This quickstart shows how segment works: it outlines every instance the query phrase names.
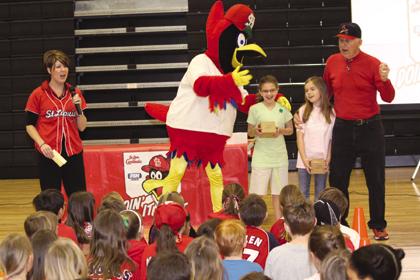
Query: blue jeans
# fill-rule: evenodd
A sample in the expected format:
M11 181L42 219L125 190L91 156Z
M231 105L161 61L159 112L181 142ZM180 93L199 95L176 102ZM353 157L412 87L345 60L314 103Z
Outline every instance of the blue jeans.
M298 173L299 185L302 192L304 194L305 198L309 199L310 193L310 188L311 174L307 172L307 170L306 169L298 168ZM315 202L318 198L319 194L324 190L326 186L326 182L328 173L324 174L313 174L315 186L315 196L314 200Z

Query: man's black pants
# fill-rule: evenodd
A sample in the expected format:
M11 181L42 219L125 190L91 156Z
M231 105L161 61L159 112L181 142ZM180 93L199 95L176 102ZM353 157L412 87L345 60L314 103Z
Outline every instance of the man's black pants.
M382 123L378 115L368 120L350 121L337 118L334 124L332 142L332 157L331 161L329 182L331 187L335 187L341 190L349 200L349 193L348 190L351 172L355 162L356 157L360 156L363 169L369 194L369 204L370 220L368 223L369 228L382 229L386 227L385 214L385 148L384 131ZM343 224L348 215L350 204L350 200L349 206L341 219Z

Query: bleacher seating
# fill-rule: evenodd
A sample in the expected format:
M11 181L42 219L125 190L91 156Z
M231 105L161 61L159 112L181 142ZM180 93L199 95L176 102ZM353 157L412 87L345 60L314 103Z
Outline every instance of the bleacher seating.
M77 65L76 69L79 88L83 90L90 108L86 112L88 120L88 129L84 135L85 143L132 143L167 142L167 137L164 124L150 118L144 111L144 102L153 101L167 103L174 98L179 83L188 65L188 51L185 7L165 7L169 10L160 12L152 11L147 7L133 11L116 11L114 15L100 16L106 11L84 11L76 12L76 49Z
M25 132L25 116L23 111L28 97L32 90L48 77L42 66L42 53L49 49L62 49L74 59L74 0L49 0L39 1L29 0L7 1L1 0L0 5L0 115L2 121L0 128L0 165L1 171L0 178L37 178L36 156L32 142ZM72 69L72 73L69 77L70 82L74 82L76 75Z
M49 49L61 49L69 54L74 63L70 70L70 82L78 85L84 92L88 105L88 129L82 134L85 144L136 143L151 143L168 141L164 124L150 118L144 111L144 102L151 101L167 104L175 97L178 85L192 57L206 49L205 22L210 8L215 0L168 0L166 7L156 7L158 1L150 1L150 7L143 6L134 1L64 0L0 0L0 116L3 120L0 126L0 166L2 170L0 178L36 178L36 159L32 144L25 131L25 118L23 109L30 93L42 80L48 77L42 68L42 53ZM225 9L238 2L252 6L256 15L253 40L262 45L269 57L265 60L250 59L246 64L255 77L248 90L255 93L258 78L266 74L273 74L279 79L281 90L287 97L295 110L304 102L303 83L309 76L322 74L326 59L337 50L335 34L339 23L350 20L350 0L224 0ZM387 155L420 154L420 135L418 106L391 105L383 108L383 114ZM290 159L298 157L294 135L285 137ZM239 113L234 131L247 131L246 115Z

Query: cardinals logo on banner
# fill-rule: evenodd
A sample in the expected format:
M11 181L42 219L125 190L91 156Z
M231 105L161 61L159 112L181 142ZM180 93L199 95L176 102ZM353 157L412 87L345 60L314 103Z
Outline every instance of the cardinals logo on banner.
M126 152L123 154L124 168L124 174L125 190L130 199L124 201L127 209L138 210L143 217L153 216L158 200L162 193L162 187L158 186L151 190L146 191L143 187L144 182L151 179L156 179L160 180L165 178L168 174L170 165L170 161L165 157L166 151L153 151L151 152Z

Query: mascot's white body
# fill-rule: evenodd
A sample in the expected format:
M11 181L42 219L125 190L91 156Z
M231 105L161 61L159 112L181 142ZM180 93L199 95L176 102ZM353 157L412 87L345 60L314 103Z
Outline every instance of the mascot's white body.
M227 140L232 134L236 117L237 109L247 113L250 106L255 103L255 94L248 95L243 86L247 85L252 77L247 70L239 72L243 57L255 52L259 55L266 56L263 50L256 44L246 44L246 38L251 33L255 18L251 9L243 4L235 4L224 14L222 1L218 0L212 7L207 20L206 26L207 48L206 52L198 55L192 59L178 89L177 95L169 107L157 104L146 104L146 111L153 117L162 121L166 122L171 145L169 153L171 157L170 168L168 176L161 180L146 180L142 187L148 192L159 193L155 190L162 188L162 193L176 191L188 165L194 163L203 165L209 179L213 208L214 212L222 209L223 178L221 168L223 161L223 151Z

